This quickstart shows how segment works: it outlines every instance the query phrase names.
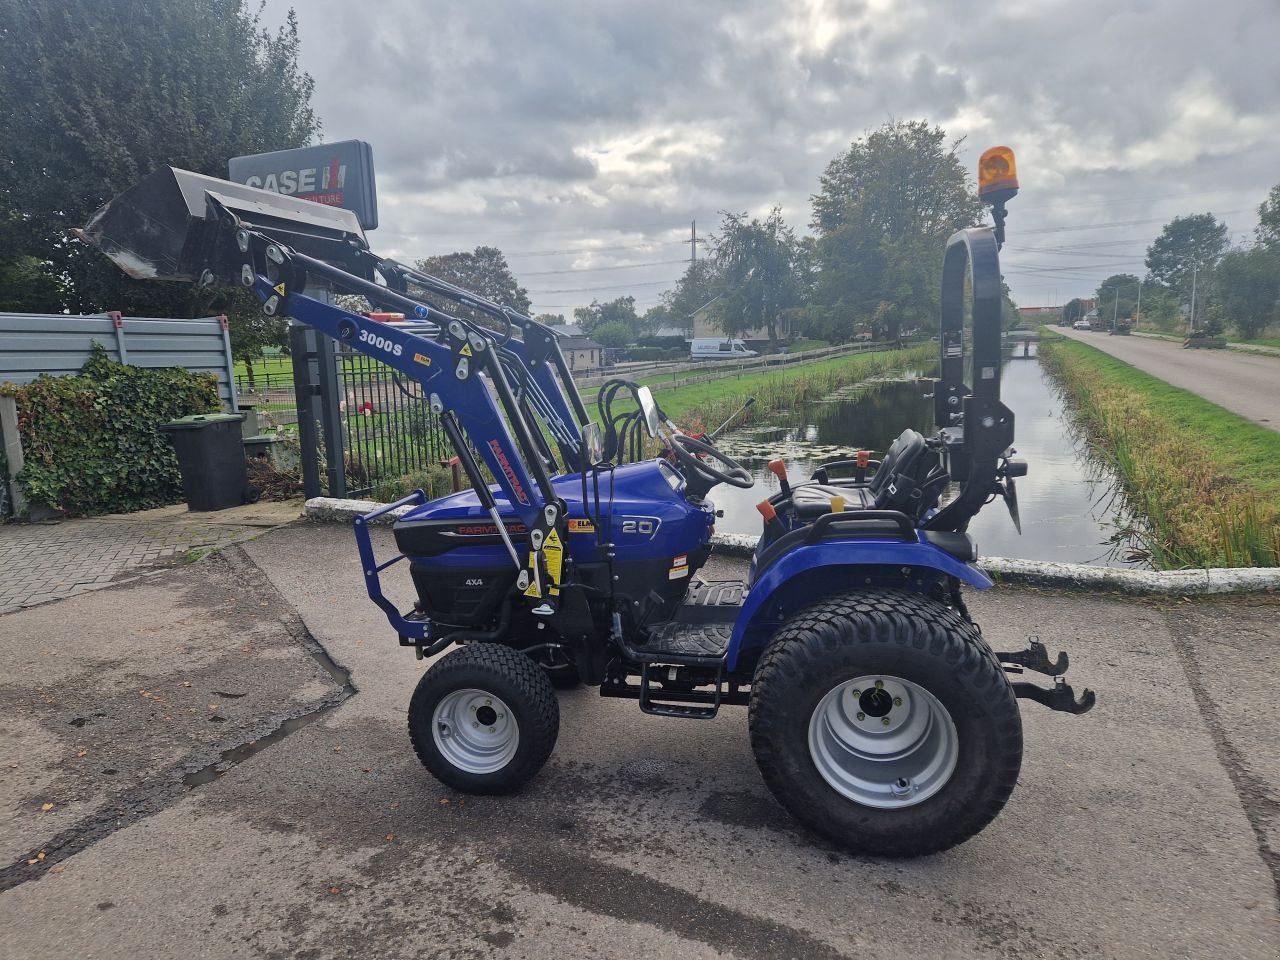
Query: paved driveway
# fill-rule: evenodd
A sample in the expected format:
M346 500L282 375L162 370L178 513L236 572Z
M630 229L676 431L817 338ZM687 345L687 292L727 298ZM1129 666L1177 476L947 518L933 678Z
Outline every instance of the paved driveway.
M1091 345L1177 387L1185 389L1246 418L1275 430L1280 430L1280 357L1225 350L1184 349L1179 341L1151 337L1113 336L1097 331L1086 332L1063 328L1057 332Z
M266 750L235 763L216 781L168 795L135 814L128 801L104 792L96 808L118 818L77 845L74 823L55 862L8 868L0 899L5 955L26 960L125 957L413 958L432 957L894 958L1219 958L1273 960L1279 955L1280 758L1273 747L1280 716L1276 602L1150 605L1123 599L1006 588L972 600L991 642L1019 645L1030 632L1071 649L1073 679L1099 690L1099 707L1081 719L1026 706L1027 752L1019 786L1005 812L975 840L942 855L903 863L850 857L799 829L769 796L753 763L740 708L709 722L658 719L582 688L563 695L561 739L549 765L524 793L510 798L469 798L441 787L413 759L404 727L404 707L424 666L398 646L363 592L347 529L294 524L244 546L270 596L236 598L229 585L209 598L220 619L237 603L262 608L269 623L287 623L296 609L315 638L351 672L357 693ZM87 603L115 596L146 617L148 601L131 585L0 618L14 652L38 629L25 618L55 610L74 623ZM37 721L6 756L74 765L80 729ZM279 693L286 702L309 702L329 689L266 635L236 681L247 684L266 662L289 666L314 692ZM18 821L25 841L7 849L41 850L40 796L17 794L33 811ZM202 617L198 590L176 586L194 618ZM214 560L165 575L197 577ZM175 649L172 690L186 667ZM230 619L211 639L245 627Z

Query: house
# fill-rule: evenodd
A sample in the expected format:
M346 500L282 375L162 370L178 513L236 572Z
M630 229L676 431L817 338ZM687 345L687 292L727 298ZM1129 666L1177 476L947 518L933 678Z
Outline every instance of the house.
M726 337L713 306L722 298L718 296L712 300L693 311L693 338ZM734 333L734 337L745 341L768 342L770 338L767 327L762 326ZM779 340L788 340L792 334L790 317L784 316L779 318L777 326L777 336Z
M604 346L583 335L566 335L558 333L560 347L571 372L598 370L604 366Z

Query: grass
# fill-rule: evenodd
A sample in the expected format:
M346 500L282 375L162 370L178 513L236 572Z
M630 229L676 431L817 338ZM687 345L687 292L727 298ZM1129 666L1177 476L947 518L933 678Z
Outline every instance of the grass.
M781 370L752 372L663 391L655 397L665 413L689 432L714 428L739 409L749 396L756 396L756 403L739 423L749 423L752 419L771 412L796 408L830 393L837 388L930 362L936 357L937 348L931 343L903 350L878 351L832 358ZM615 411L624 410L620 397Z
M1051 335L1042 344L1041 359L1057 381L1096 455L1115 466L1129 503L1139 516L1139 526L1133 531L1158 568L1279 566L1280 558L1280 433L1259 426L1190 392L1172 386L1087 345Z
M253 361L253 369L255 377L269 376L275 379L282 377L291 377L293 369L292 358L287 354L260 358ZM248 377L248 370L244 360L236 360L235 365L235 374L240 377Z

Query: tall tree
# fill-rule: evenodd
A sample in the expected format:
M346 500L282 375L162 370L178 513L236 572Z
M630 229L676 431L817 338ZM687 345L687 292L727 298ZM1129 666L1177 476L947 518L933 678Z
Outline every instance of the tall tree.
M1070 324L1084 317L1085 311L1084 301L1079 298L1074 298L1065 304L1062 318L1064 323Z
M1256 230L1256 238L1259 244L1269 247L1280 247L1280 183L1271 188L1267 199L1258 207L1259 224Z
M806 291L807 269L802 248L793 231L783 220L780 208L774 207L765 219L747 219L747 215L724 213L720 232L711 238L715 268L721 279L723 292L715 307L722 329L731 336L755 329L766 328L772 349L776 349L780 321L786 312L800 306Z
M629 339L633 339L638 329L639 319L635 310L635 297L625 296L605 303L595 300L587 307L574 308L575 323L588 335L592 335L599 328L606 325L619 325L626 328L629 333Z
M663 296L663 302L669 311L671 323L683 329L687 335L692 335L695 311L712 301L723 290L723 282L712 259L705 258L691 263L679 280L674 290L666 292Z
M1108 277L1095 292L1100 323L1108 328L1113 319L1128 319L1132 317L1137 305L1140 280L1137 276L1129 274L1119 274Z
M1242 338L1251 339L1259 336L1271 323L1280 322L1280 245L1272 246L1257 245L1253 249L1232 251L1222 257L1215 272L1217 295L1215 315L1233 325Z
M418 260L415 265L421 271L461 287L496 303L527 315L531 305L526 289L518 283L500 249L488 246L478 246L471 252L457 252ZM485 323L493 323L487 317L439 296L426 295L428 301L447 313Z
M855 325L872 323L878 336L896 338L904 326L927 328L936 327L943 243L953 231L978 224L983 208L958 157L961 139L948 143L944 130L925 121L889 122L857 141L830 162L820 179L819 191L812 199L818 271L811 314L821 319L829 336L850 335Z
M1226 225L1218 220L1210 213L1173 218L1147 250L1146 263L1150 278L1158 283L1189 297L1194 279L1198 297L1207 295L1209 278L1214 266L1228 248L1228 231Z
M313 79L299 69L297 20L291 9L284 26L272 31L262 23L261 8L241 0L186 0L182 3L157 3L152 0L61 0L57 3L0 0L0 234L0 262L11 269L0 271L0 300L22 303L24 286L14 287L12 266L24 258L58 288L61 306L76 313L113 309L140 315L183 316L228 309L237 302L222 292L198 291L185 285L132 281L99 253L67 235L70 228L82 225L95 209L159 166L168 164L224 178L230 156L309 144L321 127L311 105ZM33 297L44 298L48 282L31 287Z

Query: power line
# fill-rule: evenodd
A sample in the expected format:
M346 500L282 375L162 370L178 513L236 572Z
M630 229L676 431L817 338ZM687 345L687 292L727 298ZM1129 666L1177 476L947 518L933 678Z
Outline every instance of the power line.
M662 285L673 286L674 282L667 280L654 281L626 284L617 284L591 287L534 291L527 291L529 297L552 294L590 292L605 290L624 290L636 287L644 287Z
M530 272L521 272L521 277L546 276L579 273L634 269L645 267L687 263L684 259L655 261L608 266L573 268L561 270Z

